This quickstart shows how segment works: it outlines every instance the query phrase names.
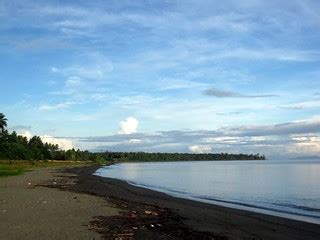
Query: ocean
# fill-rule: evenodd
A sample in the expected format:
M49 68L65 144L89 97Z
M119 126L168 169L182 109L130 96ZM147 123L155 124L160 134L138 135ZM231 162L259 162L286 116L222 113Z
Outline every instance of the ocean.
M320 224L320 159L318 160L294 160L234 161L197 161L175 162L154 162L132 163L122 163L104 167L97 170L96 175L123 180L133 185L142 187L166 193L174 196L238 209L242 209L257 212Z

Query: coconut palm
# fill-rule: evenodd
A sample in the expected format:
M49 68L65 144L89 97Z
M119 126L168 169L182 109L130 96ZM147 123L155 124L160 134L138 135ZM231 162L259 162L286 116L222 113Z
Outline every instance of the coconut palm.
M4 131L7 126L7 118L4 117L6 116L2 113L0 113L0 126L1 132L5 132Z

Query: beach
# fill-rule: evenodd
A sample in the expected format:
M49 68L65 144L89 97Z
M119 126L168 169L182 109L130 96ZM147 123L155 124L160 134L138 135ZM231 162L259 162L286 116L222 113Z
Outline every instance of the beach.
M320 229L319 225L219 206L174 197L151 190L133 186L123 181L92 175L99 166L84 166L86 167L35 170L20 176L4 178L0 179L0 187L1 191L0 200L0 229L3 239L124 239L320 239Z
M65 183L69 185L74 184L74 179L72 174L61 174L59 169L46 168L48 169L37 169L27 172L23 175L0 178L0 240L23 239L100 239L101 235L95 231L91 231L89 224L92 219L98 215L112 216L118 214L118 209L101 197L67 191L45 187L47 185L54 185L64 179Z

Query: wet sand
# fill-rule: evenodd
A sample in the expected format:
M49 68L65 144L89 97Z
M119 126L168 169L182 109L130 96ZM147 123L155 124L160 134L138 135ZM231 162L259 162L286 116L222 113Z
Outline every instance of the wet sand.
M0 239L98 239L102 238L110 239L248 239L320 239L320 226L318 225L229 208L172 197L166 194L130 185L123 181L99 177L91 174L99 167L92 166L87 167L60 169L56 170L45 169L29 172L22 176L4 178L0 178Z

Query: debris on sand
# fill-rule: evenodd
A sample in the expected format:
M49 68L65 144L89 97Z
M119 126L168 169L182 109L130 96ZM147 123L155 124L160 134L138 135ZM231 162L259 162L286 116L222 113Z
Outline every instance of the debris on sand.
M98 216L95 220L90 222L89 229L94 230L103 235L107 239L129 240L136 239L181 239L222 240L229 239L225 236L222 236L207 232L201 232L193 230L183 223L182 219L180 216L168 209L161 208L156 206L139 203L123 202L117 199L113 199L112 203L113 203L122 208L121 215L114 216L110 217Z

